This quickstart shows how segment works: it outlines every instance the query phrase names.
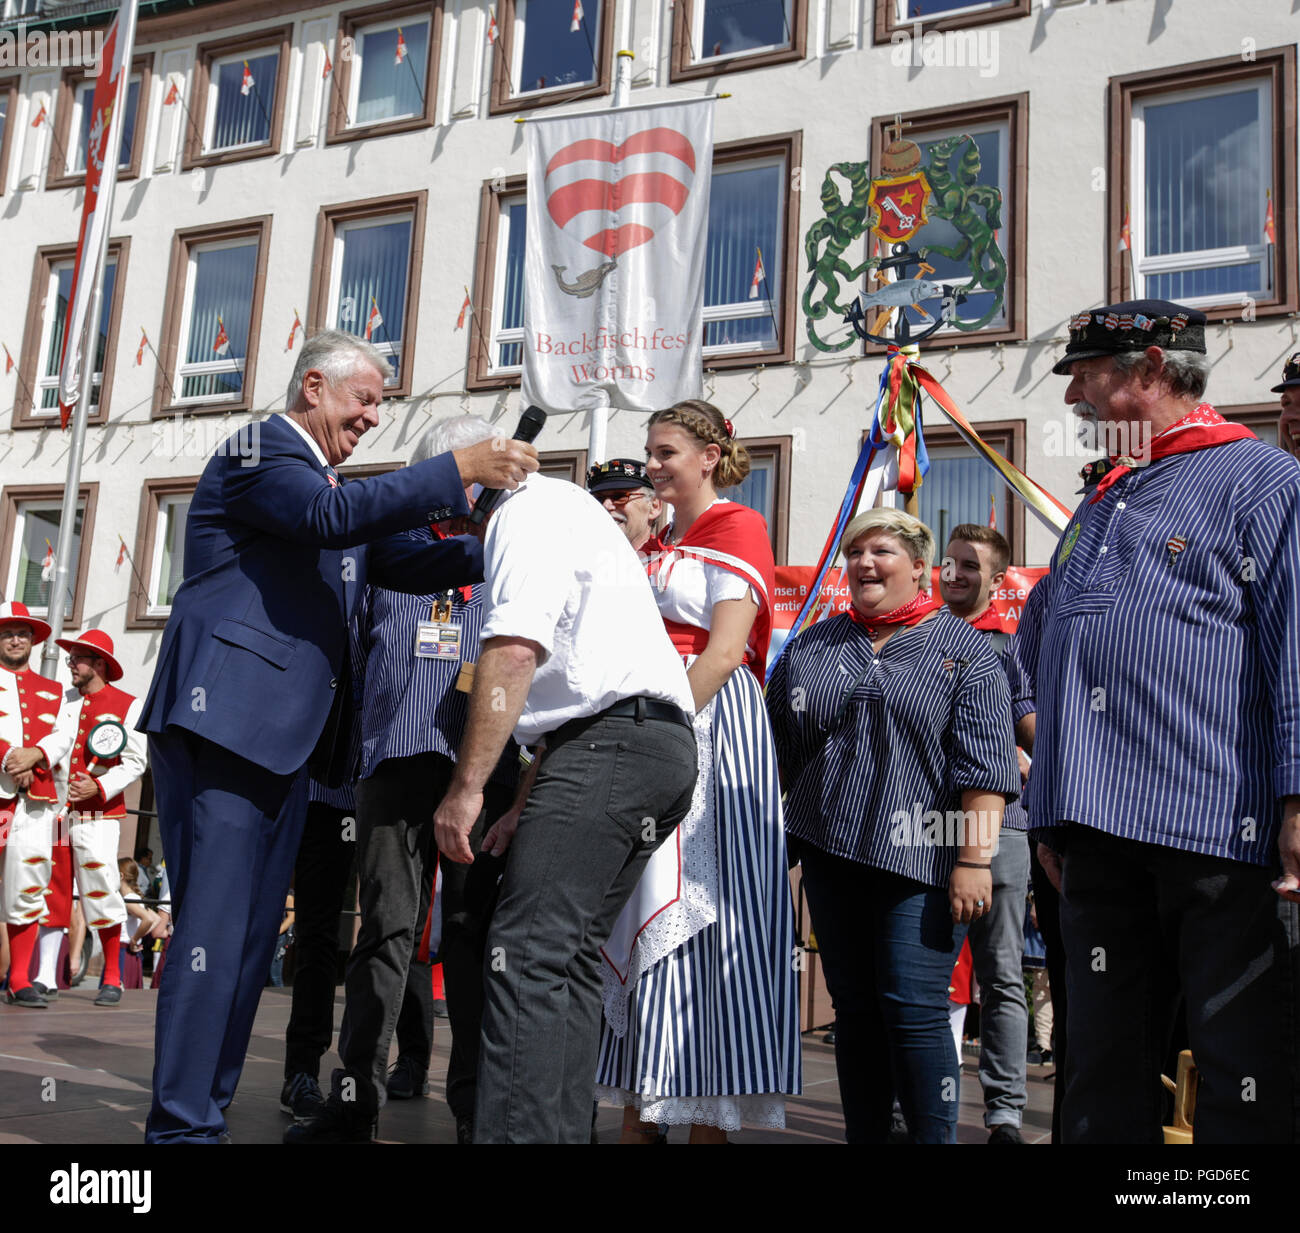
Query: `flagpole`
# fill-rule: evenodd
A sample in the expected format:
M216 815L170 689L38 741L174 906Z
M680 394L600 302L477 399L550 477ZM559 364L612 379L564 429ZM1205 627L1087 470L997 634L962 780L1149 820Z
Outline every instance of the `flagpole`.
M120 154L120 143L133 53L138 0L124 0L119 12L124 16L117 88L109 129L106 155L96 208L105 212L89 314L84 325L81 341L82 374L78 402L71 421L71 436L53 578L51 583L48 622L51 628L41 656L41 674L56 680L60 650L54 643L62 635L64 623L64 598L69 589L72 550L83 452L97 350L90 350L91 339L97 343L102 305L104 274L112 226L112 213ZM93 151L87 149L88 164ZM108 392L101 389L101 399Z

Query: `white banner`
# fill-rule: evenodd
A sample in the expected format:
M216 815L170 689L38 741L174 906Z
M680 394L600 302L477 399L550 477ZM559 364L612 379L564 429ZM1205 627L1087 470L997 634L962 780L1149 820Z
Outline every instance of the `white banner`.
M529 159L522 396L549 411L589 409L602 406L650 411L702 394L702 311L712 154L713 99L685 103L527 121Z

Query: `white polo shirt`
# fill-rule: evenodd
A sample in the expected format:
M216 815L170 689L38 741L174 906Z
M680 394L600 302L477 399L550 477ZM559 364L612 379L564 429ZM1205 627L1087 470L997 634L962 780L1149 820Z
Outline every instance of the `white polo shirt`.
M485 618L481 638L520 637L538 643L546 656L536 672L514 736L520 744L529 745L571 719L592 716L620 700L639 695L660 699L693 714L693 701L683 662L665 631L643 564L613 520L590 494L570 482L533 474L501 503L491 517L484 540Z

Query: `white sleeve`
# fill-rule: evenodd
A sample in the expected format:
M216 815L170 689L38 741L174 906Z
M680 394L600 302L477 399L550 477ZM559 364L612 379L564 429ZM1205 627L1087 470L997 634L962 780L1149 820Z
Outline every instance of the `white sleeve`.
M43 751L51 769L67 762L74 746L79 725L82 698L77 694L74 701L65 701L59 711L53 731L36 742L36 747Z
M707 583L707 604L710 609L719 602L750 597L757 605L759 601L752 587L745 579L734 573L719 566L705 563L704 567Z
M122 792L143 775L147 767L147 752L146 735L136 729L142 707L142 699L136 698L129 706L124 721L127 737L127 742L118 765L109 769L97 780L103 797L108 800Z

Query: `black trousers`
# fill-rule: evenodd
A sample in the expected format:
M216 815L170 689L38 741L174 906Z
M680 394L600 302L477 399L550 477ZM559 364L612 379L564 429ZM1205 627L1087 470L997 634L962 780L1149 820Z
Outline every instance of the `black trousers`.
M1051 1139L1053 1144L1061 1144L1061 1109L1064 1097L1068 1035L1068 1001L1065 951L1060 929L1060 899L1037 856L1037 843L1030 838L1031 876L1038 927L1044 941L1053 1017L1052 1038L1053 1061L1056 1068L1054 1082Z
M1300 945L1296 906L1281 900L1270 887L1276 869L1120 838L1080 825L1072 826L1064 866L1061 918L1067 957L1070 1044L1061 1130L1065 1142L1160 1143L1163 1100L1159 1073L1166 1056L1181 992L1186 997L1188 1038L1200 1077L1194 1128L1196 1143L1295 1143L1298 1111L1296 1010Z

